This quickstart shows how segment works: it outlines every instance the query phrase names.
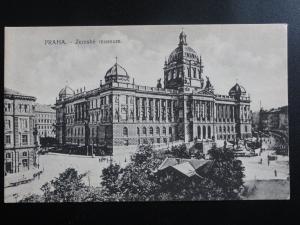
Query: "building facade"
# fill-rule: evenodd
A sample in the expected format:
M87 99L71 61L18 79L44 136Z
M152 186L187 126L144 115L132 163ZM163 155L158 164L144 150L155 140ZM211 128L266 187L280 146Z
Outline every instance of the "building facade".
M41 104L36 104L34 105L35 111L34 110L35 118L35 126L37 130L38 140L39 142L41 138L51 137L54 138L56 137L55 132L55 128L54 124L56 124L56 112L52 107L54 106Z
M261 129L266 130L275 130L273 129L285 130L287 131L289 127L288 120L288 106L282 106L284 107L274 108L273 108L269 110L265 110L261 109L259 113L259 117L258 124L259 125Z
M178 47L170 55L164 64L164 83L159 79L156 87L143 86L135 84L125 69L116 62L105 74L105 83L93 90L87 91L83 88L75 92L68 86L62 89L56 102L57 138L60 144L121 146L122 145L134 145L150 143L166 143L181 140L185 142L190 142L196 138L202 140L220 139L233 140L237 138L246 138L251 136L250 107L250 97L246 95L245 89L240 84L235 84L229 91L229 95L222 95L216 94L208 76L204 77L202 60L192 48L188 46L185 32L180 32Z
M35 149L34 149L36 140L34 134L34 103L36 99L35 97L25 95L11 89L5 88L4 95L4 120L5 124L4 129L4 168L5 174L10 173L16 173L24 171L29 170L34 167L36 158Z

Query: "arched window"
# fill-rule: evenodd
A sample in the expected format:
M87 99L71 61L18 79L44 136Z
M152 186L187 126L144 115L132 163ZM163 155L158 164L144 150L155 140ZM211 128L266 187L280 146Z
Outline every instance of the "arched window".
M232 126L231 129L232 133L234 130L234 126Z
M149 130L149 134L152 135L153 135L153 127L150 127Z
M124 136L128 136L128 129L129 128L125 127L123 129L123 134Z
M220 134L222 131L222 127L220 125L219 130Z
M211 128L212 127L208 126L208 137L210 140L211 136Z
M247 125L245 125L245 132L247 133L248 132Z
M229 134L230 132L230 127L228 125L227 130Z
M201 127L199 125L197 128L197 134L198 138L201 138Z
M158 134L159 136L160 132L160 128L158 127L156 127L156 134Z
M140 130L138 126L137 129L137 135L140 135Z
M226 132L226 127L224 125L223 130L225 134Z
M166 135L166 129L167 128L163 127L163 135Z
M172 135L172 127L169 127L169 134Z
M146 135L147 131L146 132L146 127L143 127L143 134Z

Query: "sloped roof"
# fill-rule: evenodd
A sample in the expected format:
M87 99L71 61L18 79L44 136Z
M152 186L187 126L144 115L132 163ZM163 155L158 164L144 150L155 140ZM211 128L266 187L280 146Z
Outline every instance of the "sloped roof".
M4 93L10 95L24 95L25 97L25 95L19 92L12 89L8 88L5 87L4 89Z
M188 162L186 162L172 166L175 169L185 175L189 177L196 175L196 171L192 165Z
M14 90L9 88L4 87L4 95L9 98L10 97L18 98L31 100L34 101L36 100L36 97L27 95Z
M192 165L195 170L196 170L200 167L201 167L208 162L208 160L202 159L182 159L182 162L188 162Z
M196 175L199 176L199 173L203 174L207 173L209 169L210 169L212 164L212 160L198 159L189 159L173 158L169 158L167 157L158 168L158 172L166 169L170 167L189 177Z
M39 104L35 104L35 111L38 112L42 112L55 113L55 110L50 107L54 107L51 105Z

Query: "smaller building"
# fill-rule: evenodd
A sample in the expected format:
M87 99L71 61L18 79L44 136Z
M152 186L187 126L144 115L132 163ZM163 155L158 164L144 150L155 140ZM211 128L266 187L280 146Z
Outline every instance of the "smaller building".
M259 113L258 128L262 130L285 130L287 131L289 126L288 123L288 106L282 106L284 107L274 108L273 108L269 110L265 110L261 109Z
M173 176L175 176L179 178L183 176L192 179L197 178L195 179L200 179L206 176L210 170L213 164L213 160L199 159L189 159L173 158L169 158L167 157L158 168L158 171L156 171L162 175Z
M37 130L38 138L38 142L40 143L42 138L43 139L50 138L54 138L56 137L55 133L55 129L54 125L56 124L56 112L52 107L54 106L50 105L40 104L36 104L34 105L35 123L35 127Z
M36 156L35 145L36 139L34 133L34 103L36 98L31 96L25 95L11 89L5 88L4 93L4 120L5 124L4 129L4 167L5 175L12 173L17 173L30 170L36 165Z

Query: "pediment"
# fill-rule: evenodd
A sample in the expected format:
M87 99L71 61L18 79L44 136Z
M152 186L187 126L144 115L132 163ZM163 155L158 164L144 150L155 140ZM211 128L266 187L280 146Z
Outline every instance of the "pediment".
M201 94L206 95L214 96L214 95L213 91L205 89L198 91L197 94Z

